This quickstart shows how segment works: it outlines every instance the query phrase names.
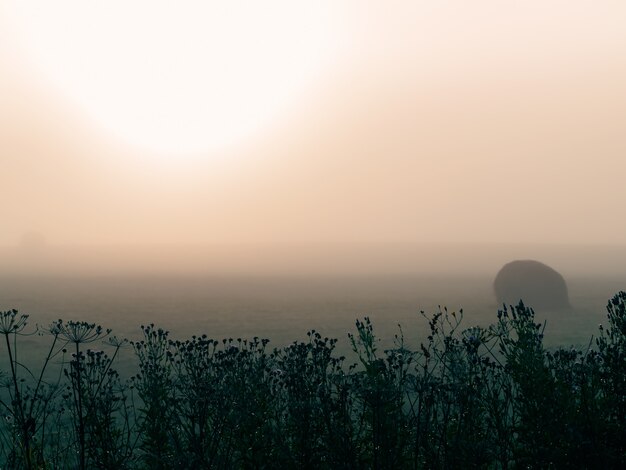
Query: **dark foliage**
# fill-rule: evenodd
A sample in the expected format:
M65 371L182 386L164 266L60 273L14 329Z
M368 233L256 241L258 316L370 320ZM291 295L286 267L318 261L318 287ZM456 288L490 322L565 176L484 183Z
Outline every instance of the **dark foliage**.
M48 328L26 332L28 318L13 310L0 313L0 333L4 338L4 370L0 401L3 417L0 427L0 467L20 469L87 468L177 468L410 469L455 468L626 468L626 293L620 292L608 304L608 325L587 349L565 348L550 350L543 347L544 325L536 323L533 310L522 304L499 311L496 322L487 328L461 329L463 313L441 310L428 318L427 338L416 351L407 347L401 328L392 348L381 351L370 319L356 321L356 333L349 335L356 362L350 363L335 354L336 341L311 330L306 341L270 350L266 339L226 339L219 341L202 336L180 341L171 339L168 332L151 325L142 327L142 339L127 345L99 326L82 322L56 322ZM50 339L50 346L39 370L27 368L16 355L22 337L37 334ZM126 380L114 368L120 352L133 350L139 366L136 375ZM90 348L97 342L104 350Z

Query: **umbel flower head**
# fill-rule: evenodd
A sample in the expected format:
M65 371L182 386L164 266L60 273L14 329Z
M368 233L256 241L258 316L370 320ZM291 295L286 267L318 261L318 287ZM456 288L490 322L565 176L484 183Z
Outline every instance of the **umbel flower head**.
M27 323L28 315L20 315L18 318L18 311L12 308L11 310L0 312L0 334L4 334L17 333L23 330Z
M108 329L103 329L102 326L91 323L85 322L69 321L65 323L61 320L60 320L52 324L51 331L58 332L59 336L74 344L79 344L90 343L110 334L112 330Z
M116 336L110 336L105 342L105 343L118 348L125 346L125 345L130 342L126 339L124 338L121 339ZM107 330L109 334L111 330Z

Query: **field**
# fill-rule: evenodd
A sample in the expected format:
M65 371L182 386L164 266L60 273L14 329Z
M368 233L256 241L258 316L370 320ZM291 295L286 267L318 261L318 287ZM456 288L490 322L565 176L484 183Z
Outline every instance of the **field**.
M522 465L574 466L602 462L606 468L623 464L622 438L608 439L624 430L613 404L621 401L624 299L614 305L611 325L607 324L606 303L620 288L620 279L588 276L568 279L572 311L535 313L521 307L498 313L490 277L459 274L454 276L394 275L273 276L127 275L110 276L15 276L1 280L0 299L31 318L23 330L17 312L2 312L4 390L1 395L5 420L0 434L1 462L15 468L171 468L277 466L284 468L426 468L465 465L503 468ZM579 432L588 435L579 447ZM600 323L610 335L599 333Z
M440 305L452 311L464 310L463 327L486 326L495 321L498 309L490 277L464 275L434 276L404 274L380 276L300 276L291 278L274 276L140 276L136 275L67 277L37 276L5 277L0 280L0 300L2 309L14 308L30 316L31 323L45 326L58 319L94 322L112 330L120 338L137 339L141 334L140 326L151 323L168 330L176 340L203 334L215 339L260 337L270 339L271 346L283 346L293 341L305 339L307 331L314 329L329 337L338 339L338 352L349 353L347 334L354 331L355 319L370 317L383 344L389 345L401 324L407 341L415 347L424 340L426 323L419 311L431 314L437 312ZM538 320L547 322L545 344L550 345L586 345L606 318L606 301L625 286L618 277L580 277L567 280L574 310L565 314L536 311ZM37 352L39 340L34 337L27 339L30 351Z

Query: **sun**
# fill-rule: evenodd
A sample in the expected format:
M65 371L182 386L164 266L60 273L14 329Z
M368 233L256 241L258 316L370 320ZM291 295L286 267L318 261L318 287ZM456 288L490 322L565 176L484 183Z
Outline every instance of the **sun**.
M287 111L294 101L312 87L331 59L335 42L332 2L281 0L225 0L217 1L109 0L105 2L80 0L14 0L7 10L32 62L56 89L75 104L103 130L116 140L162 155L211 154L235 145L260 132Z

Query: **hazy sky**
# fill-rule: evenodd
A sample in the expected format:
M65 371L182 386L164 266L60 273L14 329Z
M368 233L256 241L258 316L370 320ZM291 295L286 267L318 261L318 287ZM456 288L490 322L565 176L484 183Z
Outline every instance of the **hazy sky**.
M39 231L53 244L277 242L481 242L626 243L626 187L626 2L605 0L347 1L175 1L0 0L0 244L15 244L24 232Z

